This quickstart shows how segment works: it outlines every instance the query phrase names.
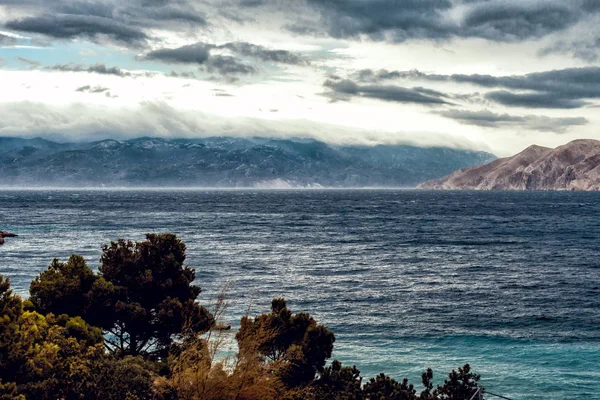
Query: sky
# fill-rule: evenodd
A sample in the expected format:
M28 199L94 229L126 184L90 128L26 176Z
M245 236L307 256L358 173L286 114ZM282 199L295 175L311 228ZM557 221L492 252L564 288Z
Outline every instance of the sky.
M600 139L600 0L155 0L0 0L0 135L81 141L146 136L173 137L240 136L309 137L335 144L407 144L487 150L501 156L513 154L532 144L554 147L579 138Z

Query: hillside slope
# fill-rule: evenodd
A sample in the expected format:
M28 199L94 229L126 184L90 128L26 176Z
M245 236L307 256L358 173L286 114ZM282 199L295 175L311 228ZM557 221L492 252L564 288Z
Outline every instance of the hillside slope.
M498 159L490 163L461 169L445 177L424 182L417 187L427 189L463 189L486 190L576 190L591 191L600 190L600 141L588 139L584 140L576 140L554 149L533 145L512 157Z
M107 140L89 143L55 143L40 139L0 138L0 186L142 186L271 187L296 187L319 186L344 187L378 186L391 187L405 186L412 187L424 180L442 176L456 169L489 161L496 157L489 153L447 148L422 148L410 146L381 146L369 147L329 145L320 141L299 139L291 140L260 138L228 138L217 137L201 139L174 139L142 138L123 141Z

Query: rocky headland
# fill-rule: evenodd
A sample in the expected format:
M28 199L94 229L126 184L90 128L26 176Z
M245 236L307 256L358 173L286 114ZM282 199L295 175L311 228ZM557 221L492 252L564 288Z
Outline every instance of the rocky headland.
M554 149L535 145L529 147L514 156L495 160L486 164L460 169L447 176L423 182L417 187L422 189L469 190L544 190L595 191L600 190L600 141L596 140L576 140Z

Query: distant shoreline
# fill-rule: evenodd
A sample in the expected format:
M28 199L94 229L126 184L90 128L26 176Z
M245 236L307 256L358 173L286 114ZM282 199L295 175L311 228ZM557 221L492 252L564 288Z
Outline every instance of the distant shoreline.
M415 187L288 187L283 188L269 187L176 187L41 187L37 186L29 187L0 186L0 191L93 191L245 191L249 190L272 191L313 191L336 190L407 190L424 191Z
M534 192L541 193L599 193L600 191L582 190L564 190L559 189L547 190L526 190L504 189L493 190L485 189L450 189L407 187L299 187L287 187L283 188L271 187L163 187L45 187L33 186L29 187L9 186L0 186L0 191L24 192L28 191L33 192L51 191L62 192L68 191L79 192L165 192L169 191L186 192L212 192L225 191L229 192L242 191L284 192L323 191L403 191L426 192L443 192L447 193L456 192L475 192L480 193L484 192L493 193L530 193Z

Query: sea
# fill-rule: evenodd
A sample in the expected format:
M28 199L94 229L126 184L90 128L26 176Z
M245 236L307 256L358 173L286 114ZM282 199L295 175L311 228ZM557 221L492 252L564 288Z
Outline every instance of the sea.
M293 312L307 312L336 333L334 357L349 366L356 365L365 379L382 372L398 379L406 377L420 389L422 371L432 367L436 381L441 382L449 371L468 362L481 377L481 383L489 392L513 399L600 399L600 193L566 192L492 192L400 190L213 190L191 189L137 190L1 190L0 195L0 230L14 231L20 237L8 238L0 250L0 273L11 278L14 290L27 298L29 283L56 258L65 260L73 253L84 255L92 269L98 268L102 245L118 238L142 240L148 232L175 232L187 245L187 263L196 270L197 283L203 288L198 301L211 308L223 292L228 306L222 319L236 328L242 315L268 312L272 297L285 297Z

